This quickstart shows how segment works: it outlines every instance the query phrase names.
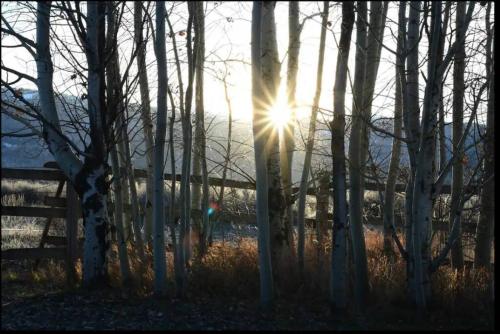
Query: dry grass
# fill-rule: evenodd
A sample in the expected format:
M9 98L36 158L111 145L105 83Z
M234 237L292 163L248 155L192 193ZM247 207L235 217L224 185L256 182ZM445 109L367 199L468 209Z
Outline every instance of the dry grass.
M209 297L255 299L259 294L258 252L256 240L251 238L240 238L236 245L219 242L215 242L203 259L194 258L188 272L189 292L193 295L203 295ZM286 277L274 283L278 298L286 300L317 301L327 301L330 271L329 240L325 240L325 244L320 250L317 241L311 237L306 240L304 280L300 280L295 258L291 258L279 264L278 273L285 273ZM432 277L434 304L449 310L460 308L465 303L471 307L478 307L483 310L488 308L491 278L487 272L467 269L461 275L446 266L442 266ZM376 232L366 232L366 240L370 285L372 293L370 302L374 304L400 304L406 302L406 263L398 256L389 259L383 252L381 235ZM130 259L133 273L141 273L141 293L151 292L153 276L152 265L148 260L145 270L141 271L140 262L132 255ZM110 273L115 285L119 287L119 266L116 258L110 265ZM167 253L169 279L174 276L172 253ZM168 283L174 288L173 278ZM322 266L320 267L319 255L322 257ZM130 246L129 254L134 254Z
M257 300L259 295L258 249L256 238L239 238L236 243L216 241L203 259L193 258L188 273L188 296L245 300ZM492 325L491 284L492 280L489 272L467 269L460 274L443 265L432 277L433 300L430 306L440 317L452 323L457 322L491 321L487 326ZM368 308L375 318L412 320L413 312L406 294L406 263L398 256L389 259L382 250L382 236L377 231L365 231L369 279L371 290ZM324 245L319 245L313 232L306 237L304 278L300 279L295 258L291 257L275 265L280 276L275 285L277 299L306 306L312 308L327 305L330 273L330 251L331 237L326 235ZM23 282L23 287L30 291L37 288L39 292L48 287L65 287L64 262L42 261L38 270L34 270L31 264L26 261L8 265L2 260L2 286L14 282ZM109 269L110 285L130 295L147 296L152 294L154 276L151 251L149 249L146 263L140 263L132 244L128 244L128 251L132 274L132 282L122 285L116 245L111 246ZM5 186L2 182L2 205L22 205L39 195L25 195L31 191L18 195L19 188L32 190L33 186L18 182ZM253 203L254 191L231 191L227 206L239 210L253 210L245 202ZM28 239L22 237L15 240L2 234L2 248L36 246L39 238L29 233ZM2 217L2 228L40 224L32 218ZM168 285L171 295L175 290L172 252L167 252ZM81 263L77 270L81 279ZM143 194L145 190L141 185L139 192ZM352 276L348 285L352 288ZM313 212L314 202L309 209ZM55 185L50 190L55 193Z
M244 238L234 247L229 246L220 242L215 242L203 259L197 259L193 261L189 278L189 291L196 291L211 296L233 297L238 296L244 298L250 298L259 294L259 274L257 262L257 246L255 240L248 238Z
M53 196L57 190L58 182L48 181L40 181L32 182L34 181L16 180L2 180L1 186L2 202L4 206L4 197L15 196L22 196L24 205L30 205L36 203L43 203L44 197L48 195Z
M202 259L193 257L188 274L189 290L196 294L225 297L254 298L259 292L258 252L256 238L239 238L235 244L216 240ZM291 257L279 264L277 271L286 274L286 278L276 282L276 293L282 298L293 292L295 298L324 298L327 293L330 273L330 246L331 240L328 235L321 247L312 234L306 239L305 250L305 265L304 280L300 280L295 258ZM406 263L399 255L389 259L384 253L382 247L382 235L373 231L367 231L365 235L370 283L373 301L405 301ZM476 304L482 303L489 296L491 279L488 272L466 269L461 275L447 266L443 266L433 276L433 289L436 302L451 307L461 300ZM133 245L129 243L128 248L129 261L131 268L133 283L127 287L137 289L139 294L149 294L153 288L152 251L147 249L147 263L140 262ZM109 269L110 285L117 287L122 286L117 247L114 243L109 252ZM167 252L167 267L170 287L174 288L173 256L172 252ZM41 264L37 281L43 281L49 272L53 275L64 274L64 270L50 271ZM81 279L81 263L77 267ZM45 263L52 268L53 262ZM49 280L53 280L55 276L51 276Z
M414 309L407 303L405 262L398 257L391 259L385 256L382 247L382 237L376 232L367 232L366 241L371 294L366 311L371 314L367 319L368 328L428 328L454 328L491 326L493 319L493 308L490 301L491 275L484 271L478 272L467 268L461 275L445 266L440 268L432 277L433 300L430 306L433 318L428 323L420 324L414 318ZM256 240L251 238L242 238L235 244L215 242L203 259L193 259L188 272L188 299L210 299L254 302L258 300L259 292L258 252ZM279 272L284 273L285 278L275 282L276 299L288 305L300 305L309 309L319 309L327 307L328 301L330 266L328 237L323 248L311 237L306 239L306 264L303 282L299 277L295 259L290 259L279 264ZM111 286L127 296L145 297L152 294L154 276L150 249L145 264L139 261L131 244L128 248L132 274L132 280L124 285L121 281L116 245L110 250L109 274ZM44 261L38 270L34 270L24 262L24 270L6 269L2 262L2 286L10 282L23 281L23 287L29 286L28 291L41 291L47 286L53 288L56 284L64 288L65 278L63 263ZM172 253L168 252L167 259L169 296L173 296L175 289ZM81 279L81 263L77 267L77 272ZM318 255L322 255L323 264L320 268Z

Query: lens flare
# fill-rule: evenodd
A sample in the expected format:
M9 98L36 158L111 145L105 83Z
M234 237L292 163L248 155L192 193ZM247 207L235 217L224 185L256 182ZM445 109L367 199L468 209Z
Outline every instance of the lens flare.
M273 107L269 111L269 120L273 126L281 131L286 127L290 120L291 111L287 102L287 100L284 94L279 94L277 99Z

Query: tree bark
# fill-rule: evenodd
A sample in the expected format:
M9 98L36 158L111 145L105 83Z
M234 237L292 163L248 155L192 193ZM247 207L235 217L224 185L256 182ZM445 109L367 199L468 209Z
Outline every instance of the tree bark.
M209 222L208 208L209 204L209 194L208 175L206 153L206 132L204 124L204 110L203 79L205 51L205 33L204 28L205 22L202 2L194 2L195 10L194 26L195 34L195 43L196 61L195 66L196 88L195 100L196 106L196 117L195 140L193 162L193 175L199 175L199 168L201 164L201 170L203 194L201 202L202 219L200 227L200 222L196 223L196 219L194 226L197 226L199 238L199 255L202 256L206 253L208 228ZM193 207L199 208L199 192L198 194L199 185L193 185Z
M146 244L150 242L152 235L152 224L153 218L152 209L153 187L153 145L154 141L153 134L153 124L151 118L149 90L146 63L146 46L147 40L144 40L142 32L143 26L142 2L136 1L134 4L134 35L136 47L138 49L137 56L137 63L139 79L139 84L141 99L141 117L143 125L146 153L146 168L147 172L146 185L146 196L144 226L144 240Z
M316 232L317 246L318 268L318 273L321 273L323 269L325 242L325 237L328 230L328 215L330 192L329 190L330 186L330 173L326 171L318 171L318 186L316 196Z
M58 134L62 132L54 98L53 85L53 74L54 70L50 50L50 18L51 2L39 2L37 5L37 23L36 51L37 57L36 61L37 71L37 85L40 99L41 111L46 121L43 124L43 131L44 139L48 146L49 151L51 152L59 166L70 180L74 182L76 174L80 171L83 165L82 163L73 152L63 137Z
M484 153L485 159L483 167L483 181L484 185L481 193L480 214L476 232L476 239L474 265L475 268L484 268L491 269L491 245L495 218L495 194L494 169L495 165L494 136L495 89L494 46L493 49L493 58L492 55L491 46L494 45L493 31L490 25L490 20L491 2L488 1L486 19L487 38L486 49L486 69L489 82L489 92L487 112L486 131L484 142Z
M393 127L394 138L392 144L392 150L384 197L383 220L383 227L384 249L385 254L389 256L393 256L394 252L392 244L392 233L395 233L394 213L395 187L399 172L401 143L398 137L402 137L402 87L400 79L401 75L401 56L403 52L403 40L405 32L404 25L406 3L400 2L400 11L404 11L399 16L401 21L399 23L395 73L396 71L395 98L395 103Z
M123 201L121 187L118 154L116 151L116 147L111 148L111 156L112 168L114 177L113 181L114 187L114 216L116 228L118 248L118 252L120 264L120 268L122 279L122 284L125 285L130 279L130 268L128 259L127 246L124 236L123 225Z
M430 259L431 222L433 201L439 194L444 180L452 163L460 158L455 154L434 183L433 177L433 161L435 157L435 137L437 125L437 117L441 93L441 84L447 66L458 50L465 35L455 41L448 51L442 62L438 59L440 39L442 35L441 30L441 2L432 2L431 15L428 72L423 107L422 128L417 159L413 192L412 215L412 249L414 261L414 279L409 281L415 285L412 289L414 302L419 310L424 310L430 297L430 275L433 265ZM462 147L477 110L482 92L486 87L486 83L480 89L465 131L456 147ZM472 18L475 3L471 1L464 19L463 28L465 32ZM460 213L460 209L455 215L454 222Z
M191 47L191 35L193 16L191 5L188 3L189 18L188 16L187 38L188 76L188 85L185 96L180 61L178 51L176 37L167 12L166 19L172 41L178 82L179 94L179 108L182 125L182 133L184 146L181 171L180 194L179 200L181 209L180 218L180 225L179 242L176 241L174 216L175 204L175 179L172 180L171 197L171 203L169 215L171 227L171 235L174 248L174 267L177 295L182 297L184 293L185 283L185 277L186 249L189 257L190 245L185 243L186 228L189 228L189 223L184 223L190 220L189 185L191 142L191 113L192 84L194 73L193 55ZM175 159L173 137L175 114L175 105L171 90L167 89L172 106L172 116L170 124L169 140L171 156L171 164L172 174L175 174ZM188 113L184 112L187 108Z
M465 86L464 80L465 64L465 36L464 25L466 6L466 2L457 2L456 19L456 40L460 41L454 59L453 80L454 78L453 93L453 131L452 135L453 155L460 157L453 163L452 172L452 183L450 213L450 229L454 216L458 214L458 237L451 250L451 263L453 268L459 270L463 269L464 264L462 243L461 216L457 213L463 211L460 207L460 196L463 190L463 160L464 152L463 147L458 147L458 145L463 133L463 105Z
M252 54L252 91L253 113L253 128L256 174L256 211L258 227L259 270L260 278L260 301L263 308L267 310L271 308L273 301L273 281L271 260L269 216L268 202L267 147L268 138L263 131L266 125L266 109L262 102L265 93L262 88L261 42L262 34L262 12L263 2L259 1L254 1L252 15L252 34L251 38Z
M288 106L290 109L290 119L284 127L281 146L281 169L286 208L285 209L286 218L285 225L292 252L294 248L293 241L293 224L294 220L293 215L292 184L293 183L292 172L293 158L295 147L295 137L296 107L296 93L298 66L298 61L300 49L300 37L301 27L299 23L299 1L289 1L289 38L288 51L287 74L287 94Z
M164 185L163 172L164 150L166 130L166 116L167 108L166 104L167 84L166 50L165 45L165 2L161 1L156 4L156 29L155 52L158 66L157 122L154 151L154 186L153 209L154 213L153 222L153 239L154 271L155 275L154 284L154 293L161 296L166 294L166 254L164 236L165 217L164 198Z
M358 306L362 305L365 298L368 292L368 282L367 265L363 226L363 199L364 195L361 172L363 141L363 124L365 112L364 96L365 82L367 79L367 59L368 45L366 28L367 16L367 6L365 2L358 1L357 4L358 14L356 23L357 25L357 30L354 83L353 86L353 100L352 123L349 146L349 180L350 184L349 195L349 213L351 244L353 253L355 286L354 291L355 299Z
M429 45L429 57L427 82L424 99L422 122L422 135L420 139L413 192L412 214L413 218L412 227L412 249L414 261L414 294L414 301L419 310L425 309L427 302L430 297L430 278L428 269L430 264L430 246L429 233L431 226L432 215L433 169L433 161L435 157L435 136L441 84L442 77L438 71L437 62L438 51L441 34L441 2L432 2L431 17L431 37Z
M117 143L113 149L117 151L113 153L117 155L116 174L114 169L112 173L119 176L118 181L122 181L122 178L128 177L128 182L130 186L132 218L136 241L138 254L143 263L145 259L143 241L141 233L137 193L131 157L128 134L128 128L125 113L125 109L124 105L118 56L117 41L116 39L118 27L116 23L115 5L111 2L107 2L108 10L107 16L108 18L107 51L110 56L110 60L107 65L107 77L108 83L107 87L108 107L114 109L117 115L116 126L116 139ZM127 240L127 236L130 236L131 231L129 226L127 233L122 230L124 240ZM124 197L120 194L121 206L120 214L125 211L123 205ZM124 167L126 173L121 173L120 166ZM123 216L120 217L123 230ZM130 214L125 214L126 219L130 218ZM118 151L122 154L121 159L118 156ZM123 193L122 185L119 188ZM125 220L129 225L131 221ZM115 147L120 146L121 150ZM123 182L126 187L127 183Z
M106 254L109 247L108 233L109 229L109 219L107 209L107 200L109 184L107 180L110 167L106 164L108 152L107 145L109 138L109 131L106 127L107 122L106 114L104 74L105 30L105 3L87 2L87 39L88 81L88 111L90 126L91 145L87 150L90 154L85 159L83 168L76 177L75 188L81 197L85 236L83 266L83 284L88 287L101 285L107 281L107 265Z
M136 185L130 149L130 142L128 134L128 123L125 116L125 109L123 109L121 115L123 127L120 129L123 133L123 138L122 143L124 156L125 166L127 172L126 175L128 179L128 183L130 188L131 214L132 224L133 229L128 233L133 232L137 246L138 253L142 261L145 261L144 245L141 230L140 221L139 202ZM116 60L116 64L118 64L118 60Z
M371 122L372 112L371 112L377 75L380 62L380 58L384 34L385 25L389 3L388 1L372 1L370 7L370 26L367 35L366 65L364 85L363 86L362 115L361 140L360 175L363 176L365 172L365 168L368 157L370 132L368 124ZM364 177L361 177L361 199L364 203Z
M87 38L86 43L88 66L88 95L89 101L88 108L91 144L85 151L85 159L83 164L70 149L68 143L62 134L55 103L53 88L53 67L50 50L50 18L51 2L41 2L37 4L36 43L37 83L40 98L41 112L44 117L43 128L43 136L50 150L58 164L74 187L81 199L84 224L83 285L87 287L97 287L107 284L107 263L106 254L109 247L108 239L109 219L107 209L107 200L109 184L107 180L109 169L107 162L107 146L110 136L109 131L106 127L106 110L104 88L104 68L102 61L104 50L104 5L93 2L87 3Z
M333 189L334 213L332 233L332 247L331 266L330 289L330 304L333 309L345 310L347 303L347 235L346 231L348 218L347 202L346 195L346 174L344 145L345 129L345 94L347 78L347 71L351 37L354 21L354 6L352 2L345 1L342 5L342 26L336 72L336 78L334 88L334 119L331 125L332 138L331 147L333 159Z
M412 232L413 216L412 212L413 194L416 164L416 155L418 148L418 141L420 137L420 119L418 77L418 54L419 32L419 26L421 1L412 1L410 4L408 28L407 40L405 50L407 54L407 68L405 100L404 115L405 129L405 133L407 141L407 147L410 163L410 174L405 193L405 221L406 225L405 232L405 242L408 256L407 265L407 277L410 297L416 293L413 290L415 286L413 273L414 263L413 253L411 250L413 242L412 239Z
M107 85L107 100L108 108L113 109L118 119L115 122L114 140L115 144L111 147L111 161L113 174L114 196L114 217L117 237L119 261L123 284L127 284L130 279L130 268L128 258L126 238L124 228L124 205L122 183L123 176L120 161L116 147L123 144L123 115L124 111L120 81L121 81L118 62L118 55L116 35L117 29L114 4L111 1L106 3L107 9L106 17L108 22L107 27L106 52L109 56L110 60L107 65L106 73Z
M446 164L446 145L445 122L445 115L443 99L442 92L443 88L441 88L441 92L439 114L438 124L439 138L439 171L441 172ZM445 7L445 11L443 21L442 35L440 43L438 59L439 63L441 63L443 58L444 53L444 49L446 38L446 34L449 18L452 2L446 2Z
M131 236L131 226L132 216L129 208L131 207L131 200L129 190L128 164L126 155L125 148L124 138L122 129L126 126L124 123L124 118L119 114L124 112L123 107L118 114L117 112L117 125L118 131L122 132L122 134L118 137L119 139L117 148L120 167L121 176L120 181L122 184L121 188L123 201L127 208L124 207L123 216L124 214L124 236L126 240L129 240Z
M290 246L284 223L284 218L285 200L281 180L279 138L278 128L272 124L265 124L266 127L267 144L268 204L271 239L270 239L272 263L274 263L273 272L275 282L279 278L278 271L279 263L283 263L285 254L289 253ZM278 56L274 10L275 2L264 2L262 6L262 16L261 27L262 31L261 46L261 63L262 83L264 91L262 97L264 105L263 106L266 110L268 123L270 122L270 115L275 105L280 83L280 64Z
M323 5L322 20L317 70L316 89L312 107L307 140L306 145L306 149L299 191L298 214L298 262L300 275L303 276L304 268L305 229L305 208L308 183L308 176L309 176L316 130L316 123L319 106L319 101L321 94L323 69L326 33L328 18L329 2L324 0Z
M190 257L190 230L191 196L190 185L191 163L192 137L191 110L195 60L191 42L191 37L194 13L193 2L188 2L188 10L189 14L188 18L186 43L188 64L188 84L185 95L184 106L184 110L181 109L181 113L183 129L183 138L184 146L182 162L182 174L180 186L181 218L181 223L179 237L179 247L178 251L179 257L179 269L176 273L177 296L182 297L185 295L186 279L185 267ZM179 76L180 70L180 64L177 57L176 62Z
M228 131L226 149L226 154L223 167L221 184L219 196L217 202L217 212L213 220L214 221L219 221L220 218L224 211L224 199L225 185L227 177L227 173L231 156L232 127L232 114L233 114L231 102L229 95L227 84L227 74L223 79L224 90L226 103L228 108ZM210 226L209 239L209 245L211 245L213 240L213 229L214 223L212 222Z
M171 179L170 200L170 204L168 208L168 219L173 252L174 260L174 271L176 274L179 270L179 262L176 233L176 224L178 220L178 217L176 217L175 212L177 208L176 197L176 179L175 177ZM170 87L169 87L167 91L171 105L172 115L170 118L169 127L169 149L170 153L171 173L172 175L176 175L175 155L174 138L174 126L176 114L175 109L175 104Z

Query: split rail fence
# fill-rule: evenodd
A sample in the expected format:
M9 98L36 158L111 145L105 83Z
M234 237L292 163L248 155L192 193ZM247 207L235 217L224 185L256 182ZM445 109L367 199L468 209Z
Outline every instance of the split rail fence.
M1 206L1 216L43 217L46 221L38 248L21 248L2 250L1 257L5 260L17 260L26 259L37 260L50 258L66 261L67 276L69 282L74 281L76 260L82 255L83 245L83 238L78 239L78 221L81 216L80 202L77 194L55 162L47 162L43 168L2 168L2 179L13 179L35 181L39 180L59 182L55 196L46 196L43 203L46 207L20 206ZM54 218L65 218L65 237L48 235L51 224ZM226 188L231 188L255 190L255 182L232 180L227 179L224 183ZM374 191L384 190L385 184L365 183L365 190ZM219 178L209 177L209 185L218 187L222 185L223 180ZM134 169L136 179L147 178L146 171L141 169ZM244 217L248 220L254 218L254 214L232 214L232 218ZM201 184L201 176L191 176L191 183ZM397 183L396 192L404 192L405 185ZM441 194L450 194L450 187L445 185ZM316 195L316 188L309 188L307 194ZM306 224L314 225L316 219L306 219ZM171 180L173 176L165 173L164 180ZM66 183L65 197L61 196ZM176 175L176 180L180 181L182 175ZM46 245L59 246L45 249ZM197 210L193 210L193 215L200 214ZM297 192L299 187L295 187L292 191ZM332 219L332 214L328 213L328 218ZM447 229L446 225L437 229Z

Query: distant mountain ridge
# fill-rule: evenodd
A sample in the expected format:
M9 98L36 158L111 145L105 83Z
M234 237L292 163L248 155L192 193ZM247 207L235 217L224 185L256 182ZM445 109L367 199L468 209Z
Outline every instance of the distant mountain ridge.
M3 167L41 167L45 162L54 160L42 139L37 137L4 137L5 133L18 131L25 126L2 113L1 119L2 123L1 128L2 137L1 144L1 161ZM232 161L235 172L229 174L230 178L244 180L243 174L247 174L254 178L253 155L253 138L251 124L243 122L233 122L233 152L239 151ZM224 161L223 154L226 143L228 125L226 116L216 115L213 121L205 123L210 125L207 132L208 142L207 150L208 168L214 176L220 173L220 164ZM129 121L129 132L131 140L131 148L134 153L133 162L136 168L146 168L146 163L144 153L143 133L140 127L141 122L138 112ZM370 147L375 160L386 171L389 164L392 145L392 138L372 131L370 137ZM296 130L296 141L298 150L294 156L293 173L294 183L299 181L304 157L303 146ZM181 125L178 119L174 127L174 134L176 146L176 172L180 173L183 146ZM321 152L329 152L329 132L324 130L317 133L317 146L322 146ZM447 158L451 158L451 138L452 128L450 123L445 126ZM466 152L468 163L472 165L477 164L478 147L473 147ZM67 130L71 120L62 110L64 109L61 103L57 100L60 119ZM23 97L36 105L38 98L37 92L30 90L22 91ZM478 135L478 128L474 126L466 141L465 147L470 146ZM83 148L82 139L72 130L64 132ZM392 132L392 122L385 120L377 122L377 126ZM402 149L401 165L408 165L408 155L404 143ZM65 96L65 100L76 106L79 98ZM2 99L12 100L14 96L8 92L2 94ZM165 173L170 173L170 163L166 163ZM484 126L480 126L480 131L484 135ZM319 155L316 160L326 158ZM86 117L82 117L81 121L86 122ZM446 181L450 182L451 172ZM85 108L85 103L81 103L81 108ZM208 120L215 115L207 115ZM139 105L131 107L138 109ZM302 134L306 133L302 128Z

